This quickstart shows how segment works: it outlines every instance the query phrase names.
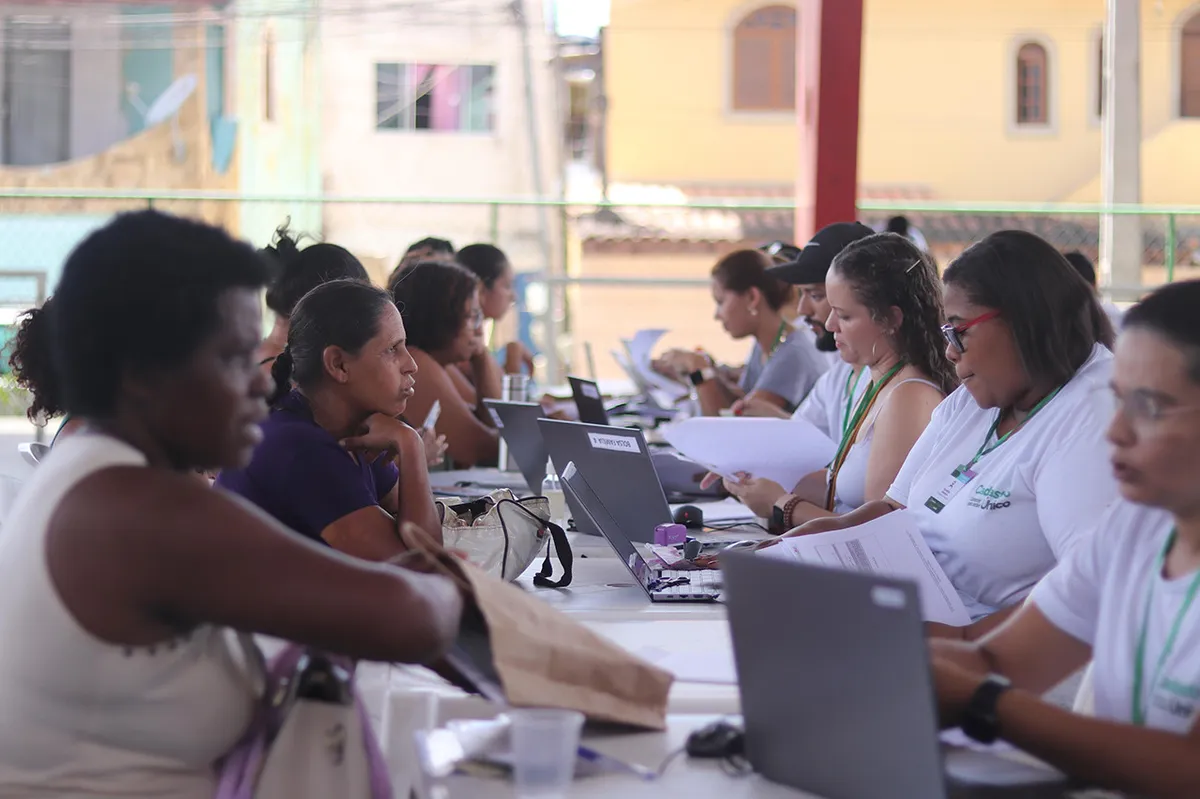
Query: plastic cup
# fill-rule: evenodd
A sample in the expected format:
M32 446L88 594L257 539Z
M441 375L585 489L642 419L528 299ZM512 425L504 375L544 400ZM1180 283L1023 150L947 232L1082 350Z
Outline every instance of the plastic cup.
M579 712L563 710L515 710L508 713L512 721L511 735L516 793L518 799L561 799L566 796L574 775L578 747L584 716Z

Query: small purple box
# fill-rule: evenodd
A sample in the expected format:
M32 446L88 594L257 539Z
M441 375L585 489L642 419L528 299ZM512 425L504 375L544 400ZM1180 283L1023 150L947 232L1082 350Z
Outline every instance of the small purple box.
M656 525L654 541L655 545L666 546L680 545L686 543L686 529L684 525L672 523Z

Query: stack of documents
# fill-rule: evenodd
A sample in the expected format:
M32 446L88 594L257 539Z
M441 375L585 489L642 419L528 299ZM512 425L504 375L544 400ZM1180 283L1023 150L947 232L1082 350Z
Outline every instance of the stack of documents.
M803 419L696 417L661 428L664 439L686 457L727 478L732 478L740 472L771 480L789 490L805 477L828 466L836 452L836 446L832 440L808 421Z

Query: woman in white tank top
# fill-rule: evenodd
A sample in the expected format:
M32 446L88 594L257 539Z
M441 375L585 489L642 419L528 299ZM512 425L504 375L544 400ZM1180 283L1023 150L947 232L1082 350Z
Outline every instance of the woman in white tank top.
M254 357L261 333L260 292L267 274L252 249L210 226L149 211L120 216L82 242L66 263L51 315L53 351L67 412L87 427L55 447L24 488L0 534L0 797L72 796L210 798L215 792L214 763L240 738L251 716L254 698L229 646L228 628L278 637L368 659L426 662L439 656L455 636L461 604L456 588L442 578L351 560L310 544L243 503L192 478L191 471L244 465L257 441L269 386ZM368 439L362 445L383 450L391 443Z
M747 475L739 482L726 481L726 488L761 516L772 520L774 532L782 532L813 518L832 516L884 495L911 448L925 428L934 409L956 384L953 368L944 353L942 291L934 263L906 239L886 232L853 242L838 254L830 267L825 286L831 313L824 326L833 334L841 357L848 363L869 370L871 383L864 394L846 408L841 431L834 431L838 452L831 465L802 479L790 492L775 482Z

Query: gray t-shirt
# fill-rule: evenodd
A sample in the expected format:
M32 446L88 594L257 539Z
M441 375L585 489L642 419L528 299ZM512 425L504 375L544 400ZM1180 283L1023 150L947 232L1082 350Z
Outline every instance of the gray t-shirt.
M782 397L788 404L786 410L793 411L810 391L818 379L829 367L829 361L816 347L814 334L806 326L796 328L779 346L764 364L758 341L754 342L739 384L747 394L756 390L767 391Z

